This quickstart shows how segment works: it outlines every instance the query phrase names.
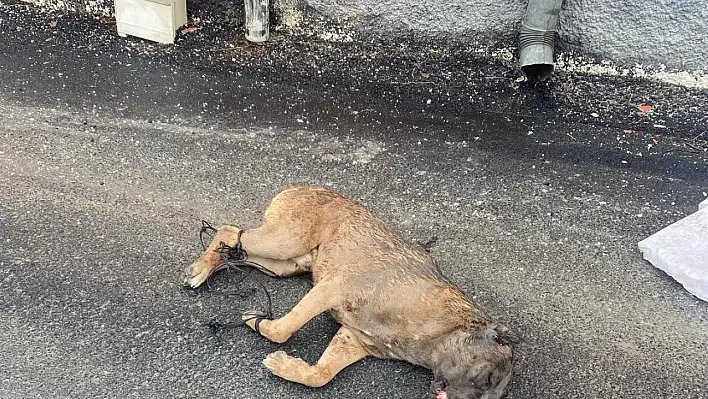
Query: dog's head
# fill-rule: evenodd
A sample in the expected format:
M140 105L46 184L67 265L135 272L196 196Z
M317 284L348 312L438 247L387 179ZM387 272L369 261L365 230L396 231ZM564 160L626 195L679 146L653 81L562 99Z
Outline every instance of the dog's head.
M493 324L487 330L460 334L464 337L449 341L444 350L445 354L438 367L434 372L434 380L431 385L431 392L435 399L500 399L511 377L513 361L513 345L519 342L520 338L507 327L500 324Z

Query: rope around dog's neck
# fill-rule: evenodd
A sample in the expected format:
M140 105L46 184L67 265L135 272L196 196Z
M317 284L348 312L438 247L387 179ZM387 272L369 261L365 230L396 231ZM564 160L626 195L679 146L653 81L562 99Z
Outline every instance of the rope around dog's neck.
M260 264L248 260L248 253L243 247L241 239L244 230L240 230L237 237L237 243L232 247L221 241L215 252L219 253L221 265L225 265L228 271L232 270L244 274L236 283L237 287L249 276L254 268L271 277L280 277ZM272 301L270 293L264 285L259 281L255 280L262 289L265 294L267 301L267 311L250 317L243 320L221 323L215 317L202 325L208 327L214 334L220 330L243 326L248 321L256 319L256 331L258 331L261 320L273 318L272 311ZM205 240L205 236L210 238L210 243L218 230L202 219L202 226L199 233L200 241L205 252L209 245ZM246 268L250 268L247 275Z

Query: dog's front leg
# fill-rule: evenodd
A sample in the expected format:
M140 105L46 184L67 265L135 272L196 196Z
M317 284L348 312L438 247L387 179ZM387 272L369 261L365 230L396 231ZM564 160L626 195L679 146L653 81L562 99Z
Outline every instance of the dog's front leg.
M280 351L269 354L263 362L272 373L285 379L312 387L320 387L326 384L343 369L369 355L367 351L350 330L343 326L334 337L326 350L315 365L310 365L301 359L290 356L284 352Z
M257 331L262 335L272 341L278 343L282 343L288 340L292 334L298 330L310 320L316 316L339 305L342 301L339 280L328 280L326 281L321 281L312 288L291 311L281 318L274 320L265 319L260 312L255 311L247 312L243 315L243 319L248 326Z

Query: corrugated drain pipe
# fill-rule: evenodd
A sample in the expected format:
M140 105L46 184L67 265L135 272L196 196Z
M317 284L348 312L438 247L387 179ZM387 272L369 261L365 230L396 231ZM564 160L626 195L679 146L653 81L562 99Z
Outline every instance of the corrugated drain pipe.
M525 16L520 29L519 44L519 57L521 70L529 81L544 81L552 74L554 66L554 40L558 22L558 18L562 5L563 0L529 0Z

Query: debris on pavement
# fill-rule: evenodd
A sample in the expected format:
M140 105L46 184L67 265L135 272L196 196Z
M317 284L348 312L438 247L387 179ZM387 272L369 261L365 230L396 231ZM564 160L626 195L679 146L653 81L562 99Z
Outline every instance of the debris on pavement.
M181 34L185 34L188 33L193 32L199 29L198 27L194 26L189 26L191 27L186 27L181 29L180 32Z
M432 248L436 245L438 241L438 237L434 235L428 241L424 243L422 242L418 242L421 247L427 252L431 252Z
M654 108L653 106L646 104L642 103L637 106L638 111L637 112L638 115L643 116L648 114L652 112Z

